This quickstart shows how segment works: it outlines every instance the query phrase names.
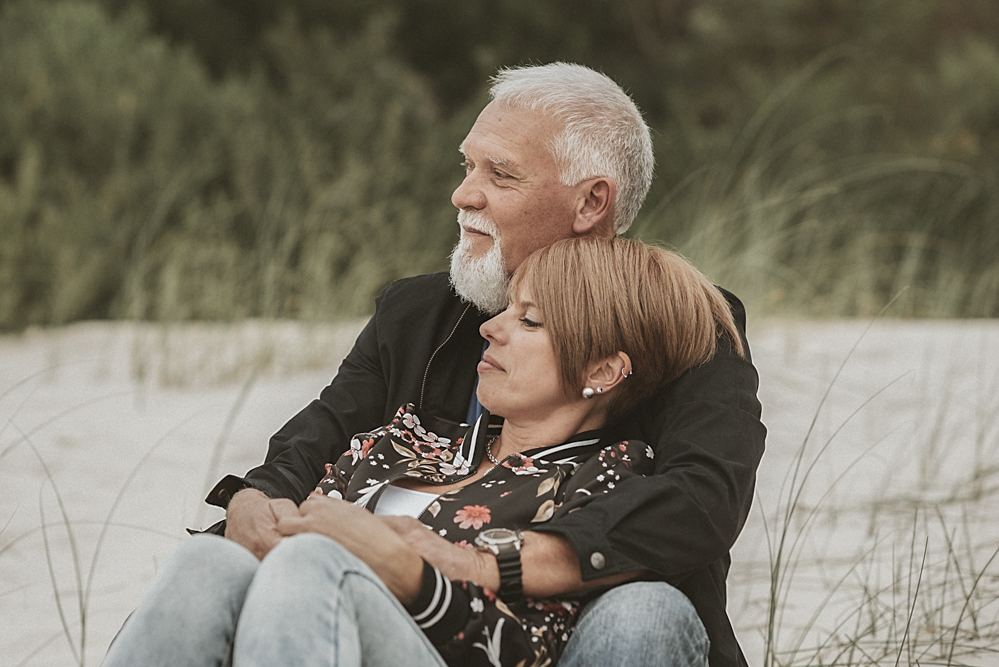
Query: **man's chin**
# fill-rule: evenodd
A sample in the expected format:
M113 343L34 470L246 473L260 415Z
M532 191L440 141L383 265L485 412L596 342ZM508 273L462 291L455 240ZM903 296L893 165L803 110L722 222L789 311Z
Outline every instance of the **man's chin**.
M464 247L463 257L468 261L482 261L493 249L495 241L490 237L486 235L476 234L463 234L462 243Z
M476 305L481 311L491 315L503 310L506 305L506 285L508 281L503 265L502 257L494 251L478 256L468 246L458 246L452 255L451 270L451 282L459 296Z

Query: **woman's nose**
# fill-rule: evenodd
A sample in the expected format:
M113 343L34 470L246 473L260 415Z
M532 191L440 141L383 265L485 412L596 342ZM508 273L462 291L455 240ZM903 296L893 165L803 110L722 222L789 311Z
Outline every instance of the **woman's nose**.
M494 321L497 317L494 317L487 320L481 324L479 330L481 336L485 339L489 340L493 338L492 333L494 329Z
M502 319L505 311L487 320L480 325L480 335L487 340L491 342L497 342L502 333Z

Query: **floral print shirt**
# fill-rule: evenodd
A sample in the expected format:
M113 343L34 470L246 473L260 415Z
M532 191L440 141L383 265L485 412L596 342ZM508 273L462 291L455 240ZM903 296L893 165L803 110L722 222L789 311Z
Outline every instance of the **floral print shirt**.
M597 431L580 434L561 444L511 455L475 482L440 495L417 518L460 548L473 548L475 538L482 530L499 527L525 530L579 508L599 494L611 493L626 478L653 473L651 448L637 440L603 444ZM449 581L436 569L426 564L420 596L408 609L449 665L466 667L483 666L539 667L555 663L570 635L580 603L572 598L543 600L525 599L508 605L493 592L469 581ZM385 488L395 480L413 478L429 484L452 485L474 474L485 457L488 444L499 433L500 425L492 424L487 411L470 427L419 414L411 403L401 407L390 423L372 432L356 435L338 462L326 464L327 475L319 482L318 491L373 509Z

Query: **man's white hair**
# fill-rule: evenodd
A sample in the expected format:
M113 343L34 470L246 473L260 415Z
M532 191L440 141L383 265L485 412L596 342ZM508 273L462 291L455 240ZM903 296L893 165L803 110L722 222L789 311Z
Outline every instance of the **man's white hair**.
M562 183L570 186L593 177L610 177L618 190L613 215L615 234L621 234L629 228L644 201L653 177L654 159L650 131L632 99L609 77L580 65L557 62L548 65L501 69L492 79L491 96L497 104L550 113L564 127L549 146Z

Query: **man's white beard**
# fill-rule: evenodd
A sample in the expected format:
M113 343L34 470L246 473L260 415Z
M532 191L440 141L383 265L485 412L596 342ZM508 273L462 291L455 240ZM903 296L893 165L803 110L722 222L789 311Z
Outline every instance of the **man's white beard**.
M507 307L507 287L509 279L507 275L502 255L499 231L490 219L479 213L460 210L458 214L458 223L489 234L493 240L492 246L484 257L471 257L472 239L463 235L451 254L450 281L458 295L475 305L481 311L488 314L497 314Z

